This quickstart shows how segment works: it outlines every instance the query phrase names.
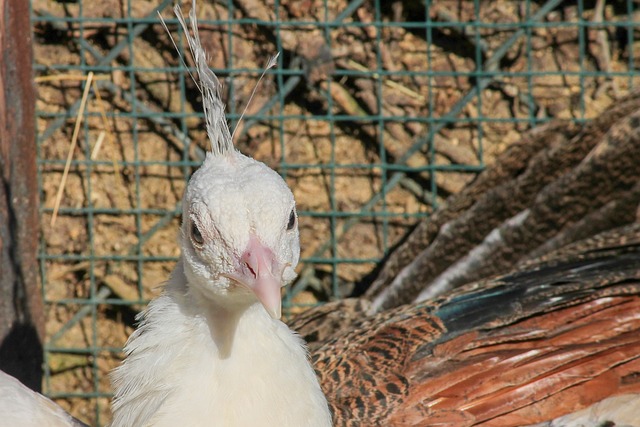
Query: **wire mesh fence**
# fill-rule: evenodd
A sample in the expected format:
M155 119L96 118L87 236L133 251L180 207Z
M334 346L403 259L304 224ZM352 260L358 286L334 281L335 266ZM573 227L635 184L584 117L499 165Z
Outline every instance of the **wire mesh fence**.
M303 249L300 276L287 291L284 305L289 316L309 305L352 295L365 285L374 266L412 226L467 183L524 130L557 117L582 122L595 117L638 83L638 4L630 0L607 4L603 1L444 2L286 1L197 1L201 35L211 66L224 83L229 122L239 149L277 169L285 178L297 197ZM39 185L41 207L40 274L47 311L47 341L45 347L45 392L82 419L99 426L109 421L109 371L121 361L121 347L135 324L134 317L167 278L179 254L177 240L182 189L208 148L197 88L191 79L183 37L171 12L172 1L70 1L31 0L36 76L39 93L37 104ZM277 67L270 69L252 99L252 92L269 56L280 51ZM163 15L186 62L179 58L157 15Z

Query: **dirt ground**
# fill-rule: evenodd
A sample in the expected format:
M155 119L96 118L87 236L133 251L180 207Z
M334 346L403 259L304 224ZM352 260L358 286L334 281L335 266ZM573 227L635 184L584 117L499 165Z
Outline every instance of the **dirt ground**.
M420 2L390 2L378 12L367 2L336 26L321 25L336 20L349 4L344 0L281 1L277 10L271 0L236 0L231 11L220 2L198 1L201 37L213 68L231 67L233 72L220 71L230 112L239 113L246 106L266 59L277 50L281 51L282 80L271 73L261 83L238 130L237 146L244 152L286 173L301 214L302 257L326 258L305 264L308 287L292 299L295 307L346 295L417 220L473 179L476 170L488 163L535 121L551 118L588 119L599 114L638 81L624 74L638 65L639 43L625 43L626 27L591 26L579 35L577 5L567 4L548 13L543 22L509 43L528 13L524 2L481 2L477 12L472 2L441 1L426 12ZM119 351L133 327L135 314L167 278L179 251L176 240L179 220L177 213L186 178L199 161L198 152L207 147L206 133L194 112L201 111L197 89L186 73L175 71L180 64L172 44L153 12L159 1L98 0L84 3L33 0L34 26L41 194L42 276L47 305L48 365L50 373L45 392L65 395L56 400L76 416L94 425L109 422L109 371L122 360ZM429 144L421 146L405 162L413 170L347 232L340 231L352 214L357 214L393 175L384 165L402 161L406 151L428 134L434 118L448 121ZM93 70L99 89L90 91L55 225L50 222L76 123L74 106L81 100L86 73L79 66ZM619 22L630 19L626 10L607 5L599 14L595 3L584 10L583 20ZM476 58L482 58L484 71L498 72L484 90L477 90ZM280 22L280 26L214 23L228 18ZM128 17L153 19L137 36L129 36L138 22L128 27ZM479 93L450 118L448 113L468 93ZM127 46L103 65L99 60L121 42ZM281 106L277 90L288 82L294 85ZM414 25L428 19L439 25L430 33ZM267 119L251 120L273 98ZM56 335L85 306L84 314L64 333ZM334 234L335 250L316 253ZM477 19L489 25L476 28L461 24ZM504 46L509 47L497 62L492 60ZM538 3L530 3L531 15L539 9ZM101 148L92 158L92 151L102 138ZM73 397L74 393L90 393L89 397ZM50 17L84 18L60 21ZM171 18L169 7L161 15Z

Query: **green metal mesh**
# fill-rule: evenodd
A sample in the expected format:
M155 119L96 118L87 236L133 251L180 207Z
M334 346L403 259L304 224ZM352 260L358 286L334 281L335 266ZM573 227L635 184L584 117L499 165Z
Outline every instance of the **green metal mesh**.
M584 123L637 84L637 3L627 0L597 11L602 2L502 2L503 11L491 2L330 2L320 0L304 3L310 12L296 12L296 2L274 1L264 8L246 9L254 1L217 1L199 16L205 48L212 54L211 66L225 83L230 125L234 129L268 57L279 50L278 66L268 72L237 133L239 149L272 165L288 180L298 198L303 248L300 277L286 293L285 306L289 314L299 307L349 295L414 222L429 215L450 193L457 191L524 130L557 117ZM47 307L47 341L45 345L45 393L96 426L108 422L108 371L120 362L122 341L131 330L134 316L155 293L176 260L181 191L207 148L195 86L164 35L155 9L162 12L181 50L185 44L171 13L172 2L121 1L110 16L93 1L59 2L32 0L36 76L54 79L38 81L38 157L42 228L39 258L43 294ZM50 226L55 193L61 180L85 82L62 79L65 74L84 77L95 72L98 91L90 90L56 223ZM102 138L102 153L92 158L95 143ZM223 53L213 50L220 42Z

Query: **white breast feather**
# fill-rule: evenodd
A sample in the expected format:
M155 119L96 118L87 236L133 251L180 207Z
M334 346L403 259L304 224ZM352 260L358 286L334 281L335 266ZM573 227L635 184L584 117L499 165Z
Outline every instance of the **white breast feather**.
M165 294L152 302L145 313L143 323L131 337L126 347L128 357L125 363L114 372L113 381L118 393L115 398L113 427L138 426L276 426L280 427L317 426L331 426L327 403L306 356L303 341L281 322L272 320L259 305L253 306L239 321L232 356L222 359L212 339L208 321L181 284L178 268L167 287Z
M15 378L1 371L0 372L0 427L70 427L79 426L83 425L73 418L54 402L42 395L31 390L25 386Z

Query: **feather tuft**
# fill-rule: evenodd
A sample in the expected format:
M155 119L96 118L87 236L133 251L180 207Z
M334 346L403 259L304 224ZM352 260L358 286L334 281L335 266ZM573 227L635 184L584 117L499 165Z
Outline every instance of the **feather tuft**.
M179 5L174 6L174 12L184 31L195 63L200 84L196 83L203 97L203 104L207 133L211 143L211 151L214 156L225 156L235 151L225 114L225 106L220 97L220 90L222 85L216 75L207 65L207 56L201 44L197 24L195 0L193 0L193 6L189 14L192 34L189 30Z
M179 5L174 6L174 12L185 33L191 52L195 62L200 84L189 71L192 78L202 95L206 123L207 133L211 142L211 151L214 156L224 156L234 151L233 140L237 126L231 135L225 116L225 108L220 96L220 89L222 85L216 75L207 65L207 55L201 44L197 24L197 18L195 12L196 7L195 0L193 0L193 5L189 14L189 18L193 34L190 34L185 18ZM238 122L242 121L248 107L260 83L267 71L277 65L279 52L270 58L252 92ZM163 18L158 11L159 17L181 59L180 52ZM186 64L182 61L184 65L188 68Z
M253 90L245 107L235 128L231 136L232 140L235 135L236 131L238 128L240 122L244 116L250 103L254 96L259 85L267 71L277 65L277 60L279 56L279 52L278 52L270 58L265 67Z

